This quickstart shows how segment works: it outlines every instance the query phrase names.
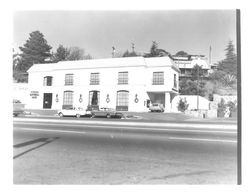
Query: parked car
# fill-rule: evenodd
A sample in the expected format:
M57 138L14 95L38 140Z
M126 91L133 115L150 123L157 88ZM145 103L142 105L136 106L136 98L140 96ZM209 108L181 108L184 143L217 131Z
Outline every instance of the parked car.
M101 108L98 110L93 110L91 111L92 115L92 117L96 117L96 116L100 117L104 117L111 118L111 117L115 118L117 117L122 118L123 114L119 112L116 112L116 110L111 108L101 107L103 108Z
M82 117L80 116L84 116L88 115L91 116L91 112L83 109L81 108L69 108L65 109L62 109L57 111L57 112L60 117L69 116L74 116L78 118Z
M24 113L24 107L25 105L20 102L22 101L14 99L13 102L13 116L17 116L23 113Z
M149 108L150 111L153 112L164 112L164 108L163 104L157 103L153 103Z

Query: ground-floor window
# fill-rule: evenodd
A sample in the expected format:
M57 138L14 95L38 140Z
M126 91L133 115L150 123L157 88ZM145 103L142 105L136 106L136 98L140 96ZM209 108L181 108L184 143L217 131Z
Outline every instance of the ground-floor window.
M63 102L63 108L72 108L73 106L73 91L64 91Z
M116 109L120 111L128 111L129 99L129 92L124 90L120 90L122 91L117 91L117 104Z

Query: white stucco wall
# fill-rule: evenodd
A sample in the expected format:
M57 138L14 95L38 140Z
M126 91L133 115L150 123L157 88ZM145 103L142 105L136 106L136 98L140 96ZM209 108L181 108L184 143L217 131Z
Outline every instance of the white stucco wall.
M29 91L39 91L39 95L35 99L29 98L28 108L32 108L43 109L43 93L53 93L52 98L52 109L62 109L64 91L69 90L74 91L74 107L79 107L86 108L89 102L89 91L95 90L100 91L100 107L105 107L116 108L116 103L117 91L122 90L129 91L129 111L148 111L146 104L146 100L149 99L147 92L149 91L156 92L172 92L174 80L174 74L176 74L177 86L178 84L178 72L170 66L153 66L149 67L141 64L132 66L124 66L108 67L96 66L86 68L84 66L73 69L68 65L65 69L66 63L65 61L61 70L57 63L56 65L56 69L52 71L50 66L48 66L48 72L43 69L38 71L33 68L33 70L29 72ZM164 85L152 85L153 72L158 72L163 70L164 74ZM128 72L128 85L118 85L118 72L124 72ZM90 77L91 73L99 73L100 83L99 85L90 85ZM70 86L65 86L65 74L69 74L72 73L73 75L74 84ZM52 86L43 86L43 78L46 76L53 76ZM109 103L106 102L107 94L109 95L110 101ZM80 93L82 96L83 101L79 103ZM139 101L136 104L135 99L136 94ZM59 100L60 101L56 102L56 94ZM52 68L53 64L51 64Z
M189 103L188 110L192 110L197 109L197 99L198 97L199 104L199 109L209 109L209 105L210 103L206 98L199 96L197 97L196 95L179 95L175 97L174 97L172 101L172 110L173 112L177 112L178 110L178 104L181 98L182 99L186 99L187 103L188 105Z

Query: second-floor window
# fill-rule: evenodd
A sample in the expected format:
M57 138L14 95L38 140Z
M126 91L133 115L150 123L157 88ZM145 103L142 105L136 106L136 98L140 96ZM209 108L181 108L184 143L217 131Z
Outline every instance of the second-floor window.
M155 85L164 85L164 72L153 72L153 80L152 84Z
M46 86L52 86L52 77L50 76L46 76L45 78L44 76L43 85Z
M99 85L100 84L99 73L91 73L90 78L90 85Z
M177 85L176 74L174 74L174 88L177 88Z
M128 84L128 72L119 72L118 75L118 83L119 85Z
M73 74L66 74L65 77L65 85L73 85Z

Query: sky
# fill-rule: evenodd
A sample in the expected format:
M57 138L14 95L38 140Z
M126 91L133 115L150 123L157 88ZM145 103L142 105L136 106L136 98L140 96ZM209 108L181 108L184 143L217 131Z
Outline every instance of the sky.
M13 47L17 52L19 46L23 46L32 31L38 30L42 32L49 45L51 45L55 52L60 43L66 47L78 46L84 49L86 54L89 54L95 58L108 58L112 56L112 46L116 47L116 52L122 53L127 50L131 51L131 43L135 43L135 51L141 53L148 53L153 41L156 41L161 49L164 49L173 55L177 52L182 50L190 54L204 55L209 56L209 48L211 45L212 51L212 63L215 63L225 58L225 49L230 39L236 46L236 21L235 10L169 10L163 11L151 10L149 11L20 11L14 12L13 31Z

